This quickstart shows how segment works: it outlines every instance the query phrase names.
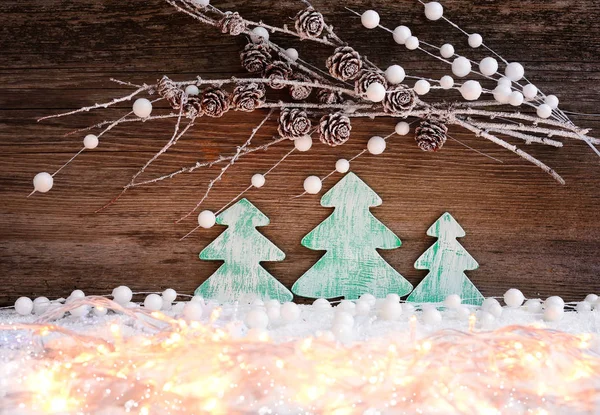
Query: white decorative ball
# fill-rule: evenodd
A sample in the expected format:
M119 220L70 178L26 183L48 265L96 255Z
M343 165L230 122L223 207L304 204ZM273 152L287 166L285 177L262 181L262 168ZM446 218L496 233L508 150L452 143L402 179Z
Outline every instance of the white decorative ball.
M252 186L257 187L255 188L260 188L263 186L264 186L266 180L264 175L260 174L261 173L257 173L252 176L251 181Z
M402 82L405 78L405 71L402 66L394 64L388 67L384 74L387 81L391 84L398 84Z
M481 35L477 33L472 33L474 34L470 34L468 38L468 42L469 46L473 48L477 48L481 46L483 42L482 36Z
M563 316L564 312L564 307L554 304L551 305L545 308L543 315L544 320L548 322L555 322L561 320Z
M480 61L479 65L479 69L482 74L487 76L491 76L495 74L497 72L498 68L498 63L496 59L492 57L485 57Z
M372 29L377 27L378 26L380 21L380 17L378 13L376 11L372 10L366 10L361 16L361 22L364 27L368 29Z
M547 97L546 95L544 102L548 105L553 109L555 109L558 107L559 103L559 99L554 95L548 95Z
M306 178L303 183L304 189L308 194L318 194L322 187L322 183L321 179L317 176L312 175Z
M377 300L375 296L369 293L364 293L359 297L359 301L363 301L367 303L368 305L372 307L375 306Z
M442 319L442 314L434 307L426 309L422 311L422 319L425 324L430 325L435 325L441 323Z
M403 25L396 27L393 32L393 37L395 42L399 44L405 44L406 40L412 35L411 30L407 27Z
M157 311L161 309L163 305L163 301L162 297L157 294L150 294L145 298L144 303L144 307L149 310L153 311Z
M461 304L462 300L458 294L450 294L452 295L448 295L444 301L444 306L450 309L457 309Z
M537 107L536 112L538 116L538 117L546 119L550 117L552 114L552 109L549 105L545 104L542 104Z
M407 135L410 131L410 126L407 122L403 121L396 123L395 129L395 133L402 136Z
M505 74L510 80L514 81L518 81L523 78L524 74L524 69L523 67L520 63L516 62L512 62L507 65L505 69Z
M403 312L402 307L399 302L395 301L386 299L381 305L379 313L380 317L384 320L390 321L394 321L399 320Z
M295 139L294 142L295 149L301 152L305 152L309 150L312 146L312 139L309 135Z
M493 323L495 319L493 315L490 313L486 311L481 310L477 312L476 317L479 327L484 328L489 326Z
M592 304L588 302L584 301L577 303L576 307L576 311L579 313L587 313L591 311L592 309Z
M532 99L536 97L538 92L538 88L534 85L532 84L528 84L524 86L522 91L525 98L530 99Z
M266 307L266 313L269 319L269 321L276 321L280 319L281 315L280 309L281 310L280 306L275 307L271 306L272 307Z
M150 116L152 112L152 103L148 99L144 98L138 98L134 103L132 108L135 115L141 118L146 118Z
M97 307L93 307L92 311L95 316L100 317L101 317L107 314L108 312L107 308L99 306Z
M191 297L190 302L195 302L200 304L203 305L205 304L203 296L195 295Z
M374 155L378 155L383 153L386 147L386 140L379 136L374 136L369 139L369 140L367 144L367 149L370 153Z
M213 227L216 222L216 218L215 214L211 211L209 210L203 210L198 216L198 223L200 227L208 229L209 228Z
M53 186L53 176L46 172L40 172L34 177L33 182L34 187L35 191L42 193L48 192Z
M374 82L367 87L366 93L367 99L372 102L382 102L385 97L386 90L384 86L378 82Z
M265 302L265 307L269 308L271 307L275 307L280 308L281 304L278 300L274 299L270 299Z
M400 301L400 297L398 294L392 293L388 293L385 299L387 301L391 301L398 302Z
M354 320L353 316L349 313L344 311L339 311L335 313L335 314L333 322L335 324L342 324L351 326L354 324Z
M83 144L86 149L94 149L98 146L99 142L99 140L97 136L93 134L89 134L84 137Z
M494 316L495 318L499 318L502 314L503 313L503 309L501 305L497 302L498 303L492 304L487 308L487 312L488 312Z
M330 302L326 299L322 298L318 298L320 299L317 299L312 303L313 307L319 310L326 310L331 308L332 307Z
M509 96L509 104L513 106L519 106L523 103L524 99L524 98L521 92L517 91L512 91L510 95Z
M456 310L456 317L460 320L466 320L470 317L471 313L471 309L468 306L464 305L460 305Z
M286 302L282 304L280 309L281 317L285 322L292 322L298 320L300 316L300 309L296 303L290 302Z
M79 289L72 291L72 292L67 300L67 302L71 300L80 299L84 298L85 297L85 293L81 290L77 290Z
M164 290L162 294L163 302L170 303L174 302L177 297L177 293L174 289L170 288Z
M564 307L565 304L563 299L559 296L553 296L549 297L545 300L544 305L545 308L549 307L553 305L560 307Z
M453 45L446 43L440 47L440 55L444 58L448 59L455 55L455 50L453 46Z
M50 305L50 300L46 297L40 296L42 297L38 297L33 300L33 310L34 314L39 315L43 314L46 312Z
M361 316L365 316L369 314L371 310L371 306L368 301L359 299L356 303L355 314Z
M512 81L507 77L504 76L497 80L497 85L502 85L506 86L510 88L512 85Z
M75 317L83 317L87 315L88 315L89 311L90 311L90 307L86 305L82 305L82 306L77 307L69 311L70 314Z
M443 15L443 6L438 2L430 2L425 4L425 16L430 20L435 21L440 19Z
M498 301L494 298L491 297L484 299L483 303L482 301L481 309L485 311L489 310L489 308L493 305L500 305Z
M19 315L30 315L32 312L34 307L33 302L30 298L26 297L19 297L14 304L15 310Z
M173 304L171 308L171 311L176 314L174 315L178 315L182 314L185 307L187 303L185 302L178 302L174 304Z
M446 90L452 88L454 85L454 80L451 76L447 75L446 75L442 77L439 82L441 87Z
M525 302L524 307L528 312L533 313L539 313L542 309L542 302L538 299L530 299Z
M117 303L122 306L124 306L131 301L133 295L132 291L129 287L125 286L121 286L114 288L112 292L113 300Z
M332 326L331 331L337 340L343 343L347 342L351 340L353 336L353 330L352 326L341 324L336 324Z
M341 311L343 311L353 315L355 314L356 305L353 301L347 300L342 300L338 305L336 308L336 312Z
M186 302L183 311L183 316L186 320L191 321L198 321L202 318L203 312L203 306L199 302L191 301L187 303Z
M268 315L262 309L256 308L250 311L246 314L245 321L246 324L249 328L266 329L268 325L269 321Z
M460 92L464 99L469 101L473 101L478 100L482 93L482 89L481 84L477 81L473 80L469 80L465 82L460 88Z
M470 74L472 68L471 63L468 59L462 56L459 56L453 60L452 65L452 71L454 75L461 78L466 76Z
M199 95L200 92L198 87L195 85L188 85L185 89L185 93L189 96L195 96Z
M211 0L192 0L192 3L197 6L201 7L205 7L209 5L210 1Z
M429 93L431 86L429 82L427 80L421 79L416 82L413 88L414 91L419 95L424 95L428 93Z
M514 308L520 307L523 303L525 299L523 293L519 290L515 288L510 288L503 296L505 304L509 307Z
M596 303L597 302L599 298L598 295L594 294L588 294L585 298L585 300L583 300L592 304Z
M410 36L405 42L405 47L409 50L414 50L418 48L420 43L418 38L414 36Z
M264 39L266 41L270 40L269 39L269 32L263 27L258 26L254 28L253 28L251 32L251 38L254 43L257 43Z
M336 171L343 174L349 171L350 167L350 163L348 160L344 159L340 159L336 161L335 168Z
M285 50L285 54L294 62L298 59L299 55L297 50L294 48L289 48Z
M505 104L509 103L509 99L512 92L511 88L509 86L503 85L498 85L493 91L493 95L495 100L501 104Z

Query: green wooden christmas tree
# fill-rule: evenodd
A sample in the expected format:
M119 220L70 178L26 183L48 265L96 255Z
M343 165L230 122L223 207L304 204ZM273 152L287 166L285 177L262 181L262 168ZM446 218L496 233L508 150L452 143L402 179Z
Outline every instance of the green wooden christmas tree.
M258 231L256 227L269 225L269 219L246 199L242 199L216 217L216 224L225 225L229 227L200 253L200 260L221 260L225 263L195 291L195 295L224 301L250 301L256 298L267 299L276 299L282 302L291 301L293 297L292 293L281 284L260 265L260 261L282 261L285 257L284 253Z
M407 301L422 303L429 302L443 302L449 294L458 294L465 304L479 305L483 302L484 298L474 284L469 280L464 271L478 269L478 263L455 238L466 236L465 232L455 219L449 213L445 213L427 230L427 235L439 238L435 243L418 258L414 265L416 269L426 269L430 271L423 280L408 297Z
M389 293L396 293L401 296L408 294L413 286L388 264L379 254L376 249L394 249L400 247L401 241L396 235L372 215L368 208L381 205L382 199L359 178L354 173L349 173L321 198L321 206L335 208L334 212L311 232L303 238L302 245L313 250L327 250L326 254L295 283L291 290L297 295L312 298L325 298L344 297L348 299L357 299L361 294L370 293L378 297L384 297Z

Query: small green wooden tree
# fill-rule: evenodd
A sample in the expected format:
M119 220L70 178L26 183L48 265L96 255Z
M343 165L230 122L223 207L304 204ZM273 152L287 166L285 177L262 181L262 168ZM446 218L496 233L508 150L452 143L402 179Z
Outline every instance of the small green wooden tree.
M414 265L416 269L426 269L430 271L410 295L406 301L421 303L432 302L443 302L449 294L458 294L465 304L479 305L483 302L484 298L474 284L469 280L464 271L478 269L478 263L455 238L466 236L465 231L449 213L445 213L427 230L427 235L439 238L435 243L418 258Z
M216 217L216 224L225 225L229 227L200 253L200 260L221 260L225 263L195 291L195 295L222 301L251 300L256 298L267 299L276 299L282 302L292 300L293 296L291 292L280 283L260 265L260 261L281 261L285 258L285 254L258 231L256 227L269 225L269 219L246 199L242 199Z
M384 297L389 293L396 293L401 296L408 294L413 286L388 264L379 254L376 249L394 249L400 247L401 241L396 235L372 215L368 208L381 205L382 199L359 178L354 173L349 173L321 198L321 206L335 208L334 212L311 232L302 239L302 245L313 250L327 250L326 254L295 283L291 290L297 295L312 298L325 298L344 297L348 299L357 299L361 294L370 293L378 297Z

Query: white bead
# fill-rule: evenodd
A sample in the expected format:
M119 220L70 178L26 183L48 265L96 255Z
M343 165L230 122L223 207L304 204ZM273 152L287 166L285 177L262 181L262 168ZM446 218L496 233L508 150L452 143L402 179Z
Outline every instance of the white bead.
M564 310L565 309L561 306L557 306L559 305L552 304L551 306L547 307L544 311L543 316L544 320L550 322L554 322L558 321L563 318Z
M77 307L69 311L70 314L75 317L82 317L86 316L89 312L90 311L90 307L86 305L82 305L82 306Z
M333 323L336 324L340 324L352 326L354 324L354 320L353 316L349 313L344 311L337 311L334 317Z
M552 306L564 307L564 301L561 297L557 296L551 296L546 299L544 303L544 307L546 308Z
M495 100L500 103L503 104L507 104L509 101L510 96L512 92L511 88L505 85L498 85L493 91L493 95Z
M425 309L422 314L422 319L425 324L430 325L435 325L441 323L442 319L442 316L440 312L434 307L426 309Z
M181 315L187 303L183 302L178 302L174 304L173 304L171 308L171 311L176 315Z
M480 310L481 311L477 312L476 318L479 325L479 327L484 328L489 326L493 323L495 319L493 315L486 311Z
M198 223L200 227L208 229L209 228L213 227L216 222L216 218L214 213L213 212L208 210L203 210L198 216Z
M189 96L195 96L199 95L199 88L195 85L188 85L185 89L185 93Z
M377 301L375 296L369 293L364 293L366 294L362 294L359 298L360 301L364 301L372 307L375 306L376 302Z
M443 6L438 2L430 2L425 4L425 16L430 20L435 21L440 19L443 15Z
M405 78L405 71L402 66L398 65L390 65L386 70L384 74L387 81L391 84L398 84L402 82Z
M95 316L100 317L101 317L107 314L108 312L108 310L104 307L99 306L97 307L93 307L92 311Z
M177 293L174 289L170 288L164 290L162 294L163 302L170 303L172 303L177 297Z
M250 328L266 329L268 325L269 321L268 315L262 309L256 308L248 312L245 318L246 325Z
M576 311L579 313L587 313L591 311L592 310L592 306L589 302L583 301L581 302L579 302L576 306Z
M124 306L131 301L133 295L132 291L129 287L125 286L121 286L114 288L112 292L113 300L117 303L122 306Z
M371 310L371 305L365 300L358 300L356 303L356 307L355 311L356 315L363 316L365 316L369 314Z
M498 78L497 85L499 86L501 85L506 86L510 88L512 86L512 82L509 78L504 76L499 79Z
M502 306L498 303L496 303L491 305L487 308L487 312L488 312L496 318L498 318L502 315L503 311L503 310Z
M265 311L269 319L269 321L275 321L280 319L281 315L280 310L280 306L276 306L278 307L266 307Z
M322 187L322 183L321 179L317 176L312 175L306 178L303 185L304 186L304 190L309 194L318 194Z
M475 101L480 97L482 93L482 89L481 85L478 81L472 80L467 80L460 88L460 92L464 99L470 101Z
M269 300L268 300L264 303L265 307L270 308L275 307L279 308L281 307L281 303L277 300L273 299Z
M144 98L138 98L134 103L132 108L135 115L141 118L147 118L152 112L152 108L153 110L152 104L148 99Z
M300 309L296 303L290 302L286 302L282 304L280 309L281 317L285 322L293 322L299 319L300 315Z
M473 48L477 48L481 46L483 42L482 36L481 35L477 33L472 33L474 34L470 34L468 38L468 42L469 46Z
M252 176L251 181L252 186L257 187L255 188L260 188L263 186L264 186L266 180L264 175L257 173Z
M448 295L444 301L444 306L450 309L457 309L461 304L462 300L458 294L450 294L452 295Z
M312 146L312 139L309 135L295 139L294 142L295 149L301 152L305 152L309 150Z
M97 136L93 134L89 134L84 137L83 144L86 149L94 149L98 146L99 142L99 140Z
M456 317L460 320L466 320L470 317L471 313L471 309L468 306L464 305L460 305L456 310Z
M523 78L524 74L524 69L523 67L520 63L516 62L512 62L507 65L505 69L505 74L510 80L514 81L518 81Z
M454 85L454 80L451 76L447 75L446 75L442 77L439 82L441 87L446 90L452 88Z
M413 315L415 312L415 307L413 304L405 302L406 303L401 303L402 309L403 314L408 315Z
M396 123L395 129L395 133L402 136L407 135L410 131L410 126L407 122L403 121Z
M524 307L528 312L533 313L539 313L542 309L542 304L540 300L538 299L530 299L525 302Z
M264 27L256 26L258 27L253 28L251 32L251 38L254 43L257 43L263 39L266 41L270 40L269 39L269 33Z
M33 302L30 298L26 297L21 297L16 300L16 301L14 305L15 309L16 312L21 315L29 315L32 313L33 309Z
M585 298L585 300L583 300L592 304L596 303L597 302L599 298L598 295L594 294L588 294Z
M183 316L185 320L190 321L199 321L202 317L203 313L203 309L202 305L198 302L191 301L186 303L183 310Z
M444 58L448 59L454 56L455 50L453 46L453 45L446 43L440 47L440 55Z
M39 315L44 314L51 304L48 298L41 296L43 297L38 297L33 300L33 310L34 314Z
M149 310L153 311L157 311L161 309L163 305L163 301L162 297L157 294L150 294L145 298L144 303L144 307Z
M285 54L289 57L291 61L295 62L298 58L299 56L298 51L294 48L289 48L285 50Z
M386 91L385 87L380 83L378 82L374 82L368 86L366 93L367 99L373 102L380 102L384 99Z
M35 175L33 182L34 188L37 192L44 193L49 191L53 186L53 176L46 172L42 172Z
M515 308L520 307L523 303L525 298L521 291L515 288L511 288L505 292L503 298L506 305L511 308Z
M408 50L414 50L418 48L419 46L419 40L418 38L414 36L410 36L405 42L405 45Z
M523 95L521 92L517 91L512 91L510 95L509 96L509 104L513 106L519 106L523 103L524 99Z
M427 80L421 79L416 82L413 88L415 92L419 95L423 95L427 94L430 90L431 86L429 82Z
M205 7L209 5L210 1L211 0L192 0L192 3L197 6L201 7Z
M356 305L353 301L347 300L342 300L338 305L336 308L336 311L343 311L353 315L355 314Z
M405 44L406 40L412 35L411 30L407 27L403 25L396 27L393 32L393 37L395 42L399 44Z
M330 302L327 299L321 298L317 299L312 303L312 304L315 309L322 310L326 310L331 308L332 307Z
M452 65L452 71L454 75L461 78L466 76L470 74L472 68L471 63L468 59L462 56L460 56L453 60Z
M191 302L195 302L200 304L203 305L205 304L204 299L203 297L198 295L194 295L190 300Z
M336 171L343 174L349 171L350 167L350 163L348 160L344 159L340 159L336 161L335 168Z
M532 84L528 84L523 87L523 93L524 97L528 99L532 99L536 97L538 92L538 88L534 85Z
M361 16L361 22L364 27L368 29L372 29L378 26L380 21L380 17L379 15L376 11L372 10L366 10Z
M80 299L85 297L85 293L81 290L74 290L72 292L67 300L67 302L70 300Z
M545 119L549 118L552 114L552 109L549 105L545 104L542 104L537 107L536 112L538 117Z
M400 297L399 295L394 293L390 293L389 295L388 293L385 299L387 301L399 302L400 301Z
M484 299L483 303L482 301L481 309L486 311L493 305L498 304L499 306L499 302L494 298L490 297L485 299Z
M555 109L557 108L559 103L559 99L554 95L548 95L547 97L546 95L544 102L548 105L553 109Z
M380 317L384 320L393 321L399 320L403 312L402 307L399 302L395 301L389 301L387 298L381 305L379 313Z
M369 139L369 140L367 144L367 149L369 153L374 155L378 155L383 153L386 147L386 142L382 137L378 136L374 136Z
M482 74L487 76L491 76L495 74L497 72L498 68L498 63L496 59L492 57L485 57L480 61L479 65L479 69Z

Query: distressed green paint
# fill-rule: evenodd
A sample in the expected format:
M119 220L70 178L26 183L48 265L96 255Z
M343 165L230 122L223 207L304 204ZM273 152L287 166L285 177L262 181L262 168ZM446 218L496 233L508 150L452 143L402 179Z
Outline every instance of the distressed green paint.
M417 260L414 265L416 269L426 269L431 270L423 280L408 297L407 301L420 303L433 302L443 302L449 294L458 294L465 304L480 305L485 298L468 278L464 272L466 270L473 270L478 268L478 263L460 244L456 239L466 235L465 231L449 213L445 213L427 230L427 235L439 238L437 242L422 254Z
M221 260L225 263L196 290L195 294L205 298L216 299L223 302L230 301L250 301L256 298L267 299L276 299L282 302L291 301L293 297L292 293L281 284L260 265L260 261L282 261L285 257L284 253L259 232L255 228L259 226L265 226L269 224L269 219L246 199L242 199L216 217L216 224L225 225L229 227L200 253L200 260Z
M291 291L300 296L314 298L325 298L344 297L348 299L356 299L364 293L370 293L378 297L384 297L389 293L396 293L401 296L408 294L413 286L388 264L379 254L376 249L395 249L401 246L401 240L390 230L371 214L369 207L379 206L382 202L381 198L359 178L354 173L349 173L321 198L321 206L336 208L332 214L302 239L302 245L313 250L326 250L325 255L294 284Z

